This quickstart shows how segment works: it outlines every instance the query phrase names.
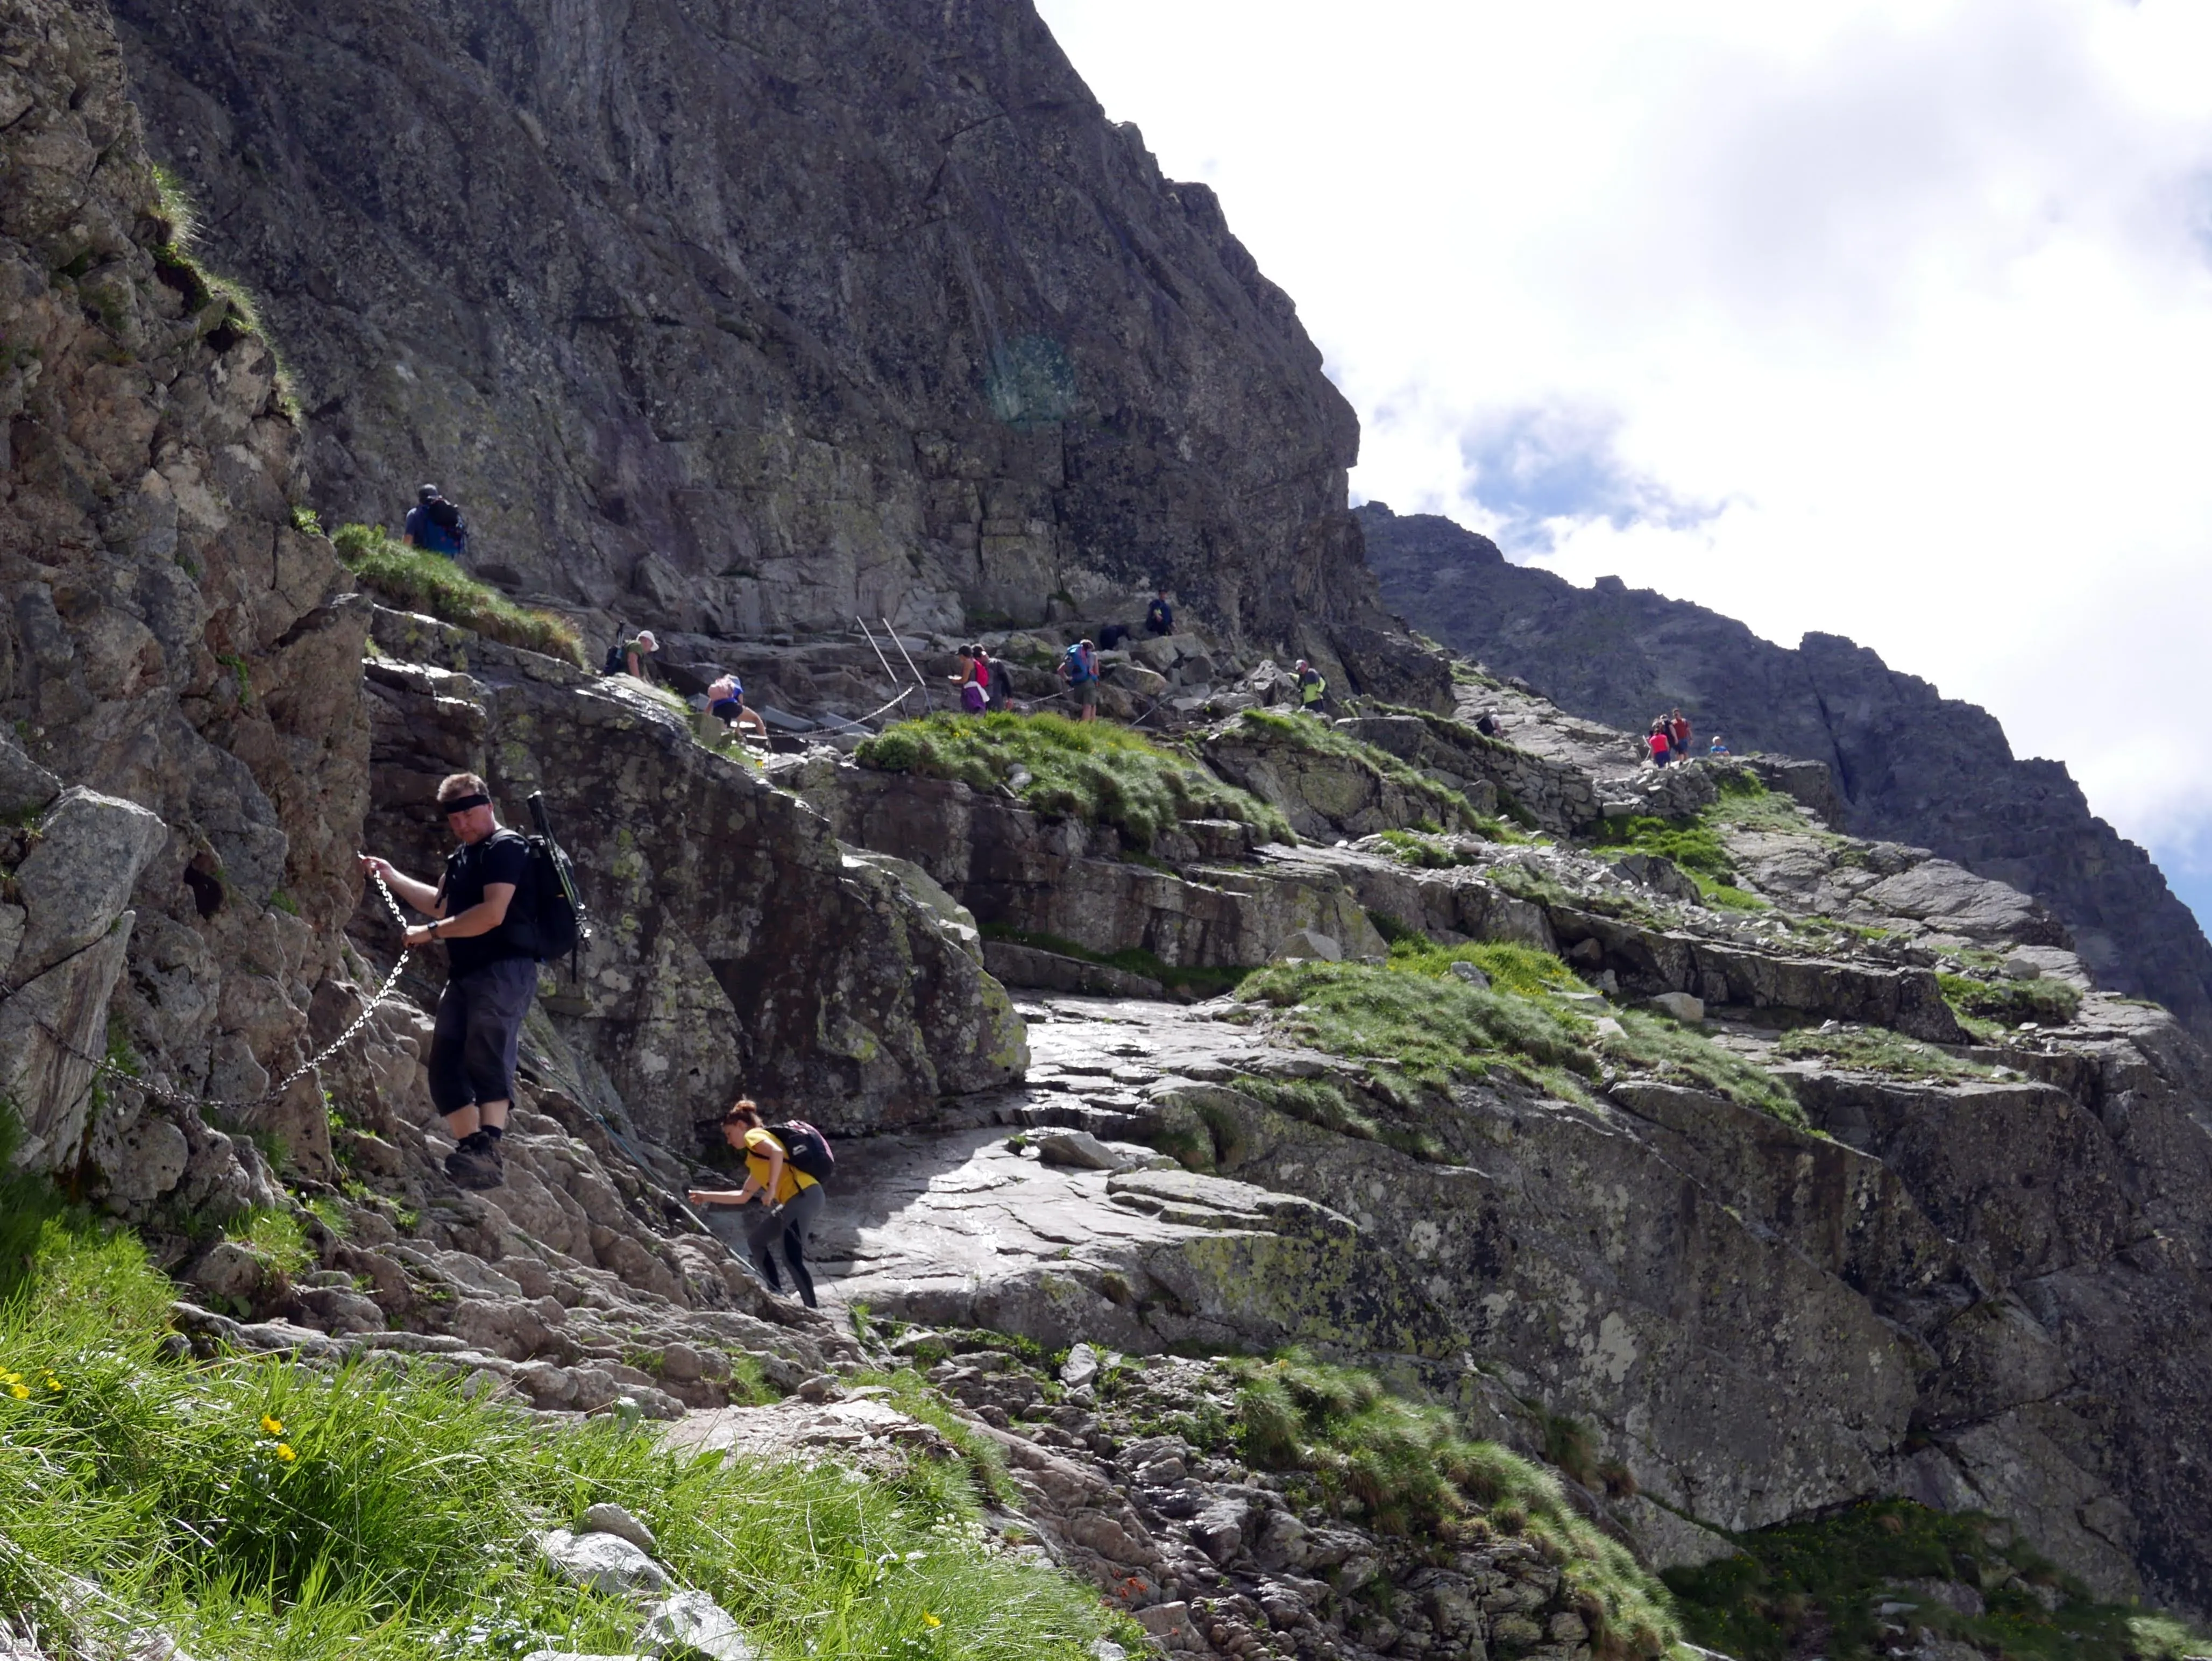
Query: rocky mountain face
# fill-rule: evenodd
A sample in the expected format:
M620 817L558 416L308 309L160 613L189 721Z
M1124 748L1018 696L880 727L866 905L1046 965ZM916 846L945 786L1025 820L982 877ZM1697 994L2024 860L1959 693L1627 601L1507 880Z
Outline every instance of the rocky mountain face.
M891 748L784 743L765 759L700 727L681 699L376 605L298 509L317 427L291 412L266 337L178 246L113 33L93 0L25 0L0 20L0 1086L27 1138L10 1155L136 1230L176 1279L173 1361L258 1351L331 1368L411 1361L521 1411L629 1410L695 1445L884 1457L927 1440L878 1399L823 1373L921 1360L942 1393L998 1438L1023 1514L988 1513L994 1539L1092 1579L1166 1646L1198 1655L1562 1660L1632 1649L1510 1506L1455 1517L1448 1539L1331 1500L1297 1446L1279 1467L1223 1428L1249 1379L1222 1357L1301 1343L1558 1469L1538 1486L1559 1514L1632 1546L1645 1568L1725 1558L1739 1536L1875 1495L1982 1512L2100 1596L2212 1609L2212 1517L2197 1404L2212 1390L2212 1061L2161 1009L2118 997L2048 905L1969 855L1843 834L1865 803L1787 756L1639 769L1626 734L1455 664L1450 710L1287 714L1279 668L1255 660L1330 560L1267 576L1306 523L1255 485L1202 589L1224 620L1115 664L1114 706L1176 733L1087 771L1034 746L1076 730L1026 721L958 728L958 776L930 776L911 730ZM1000 117L941 140L953 193L910 237L975 271L972 301L1033 211L1104 212L1064 177L1124 181L1120 258L1231 245L1168 236L1171 194L1073 101L1027 11L974 8L757 19L732 85L761 89L763 131L844 87L886 132L937 85ZM510 820L541 790L572 848L599 925L574 964L548 965L523 1040L506 1181L477 1194L443 1175L423 1062L440 967L395 959L396 935L354 852L427 871L441 850L426 809L438 777L484 772ZM1210 375L1235 294L1144 289L1124 342L1172 389L1118 427L1060 419L1043 537L1153 464L1122 432L1193 435L1191 475L1144 512L1228 512L1242 464L1208 446L1287 421L1280 380L1244 393ZM740 53L688 13L559 14L575 50L533 82L622 123L514 122L550 189L665 215L682 172L641 135L734 118L704 84L656 107L634 41L662 31L653 64ZM830 1218L816 1242L824 1309L771 1297L731 1246L741 1219L690 1209L690 1186L724 1186L699 1121L745 1087L839 1143ZM462 62L399 40L399 24L323 9L190 15L266 31L269 86L289 64L447 66L478 89L508 15L455 27ZM775 484L811 512L872 490L854 458L901 430L769 302L733 310L851 392L833 477ZM792 247L846 252L880 288L839 302L864 334L898 276L788 203ZM599 452L489 371L468 384L488 443L541 419ZM652 310L577 333L576 385L653 340ZM193 104L143 15L134 50L170 108L252 112L260 93ZM674 233L569 237L565 259L678 259ZM605 545L549 532L538 580L583 589ZM866 677L838 646L788 647L784 678ZM405 235L343 279L397 295ZM335 100L270 112L270 132L336 121ZM236 151L244 174L274 176L309 151ZM276 1214L305 1261L271 1253L247 1223ZM441 130L386 111L404 155ZM758 1384L806 1405L728 1406Z
M1524 677L1572 712L1638 733L1662 710L1683 706L1701 734L1724 733L1735 749L1771 751L1828 763L1862 834L1923 846L2045 900L2071 931L2075 948L2105 985L2164 1003L2202 1036L2212 1036L2212 943L2143 851L2094 815L2062 762L2017 758L1997 720L1977 706L1942 697L1929 682L1889 669L1875 653L1838 636L1809 633L1795 650L1775 646L1716 612L1606 579L1583 591L1545 571L1510 564L1492 542L1437 515L1397 515L1373 502L1354 511L1386 600L1419 628L1504 674Z
M1155 580L1236 637L1303 651L1302 630L1358 623L1373 603L1343 500L1358 430L1284 294L1255 269L1206 186L1164 180L1134 128L1110 124L1025 0L870 0L870 4L554 5L132 3L114 8L157 149L204 204L210 257L260 294L302 387L316 504L325 518L395 524L423 479L441 482L469 511L482 570L510 585L632 621L736 636L848 628L856 615L915 629L1133 613Z

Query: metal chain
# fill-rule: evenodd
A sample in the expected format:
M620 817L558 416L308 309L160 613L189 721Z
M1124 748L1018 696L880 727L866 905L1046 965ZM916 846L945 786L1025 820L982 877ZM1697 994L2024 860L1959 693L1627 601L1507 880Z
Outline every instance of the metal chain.
M282 1097L299 1080L312 1072L356 1036L367 1024L378 1007L393 992L410 959L410 950L404 946L398 959L374 996L366 1002L360 1014L339 1036L258 1097L237 1101L198 1097L171 1089L142 1078L106 1058L92 1055L68 1041L41 1021L37 1023L48 1040L60 1049L92 1065L97 1072L111 1076L157 1100L173 1106L191 1106L234 1114L250 1111ZM389 912L404 933L406 919L380 870L369 873Z

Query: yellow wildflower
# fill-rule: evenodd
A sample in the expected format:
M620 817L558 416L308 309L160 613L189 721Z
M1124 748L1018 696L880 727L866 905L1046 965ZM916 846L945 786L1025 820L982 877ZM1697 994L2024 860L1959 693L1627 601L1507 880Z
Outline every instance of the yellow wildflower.
M9 1393L17 1400L27 1399L30 1392L27 1385L19 1382L9 1385Z
M271 1436L281 1436L283 1433L283 1427L281 1421L273 1416L264 1416L260 1422L260 1426L264 1432Z
M57 1377L50 1373L46 1377L45 1380L46 1386L51 1391L59 1392L63 1387L61 1380Z
M932 1628L940 1628L943 1623L939 1617L926 1609L923 1613L923 1618L927 1626Z
M287 1443L279 1442L274 1451L276 1456L281 1461L288 1463L293 1462L296 1458L295 1451Z

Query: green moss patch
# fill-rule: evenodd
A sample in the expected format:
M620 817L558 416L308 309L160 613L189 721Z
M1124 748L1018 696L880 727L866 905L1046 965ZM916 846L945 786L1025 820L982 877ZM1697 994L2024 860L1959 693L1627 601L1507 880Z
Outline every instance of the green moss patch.
M503 643L586 667L582 643L573 624L559 615L519 606L493 588L466 575L451 558L399 543L374 525L347 524L331 538L339 557L367 587L395 602Z
M1815 1058L1832 1061L1845 1067L1911 1079L1935 1080L1991 1077L1992 1070L1879 1028L1839 1027L1832 1029L1801 1028L1787 1033L1776 1046L1778 1053L1792 1058Z
M1130 846L1144 851L1182 819L1231 820L1255 826L1267 840L1288 843L1297 840L1281 813L1249 793L1225 784L1188 757L1109 722L1077 722L1059 715L1000 713L977 718L942 712L894 725L860 746L856 757L864 767L962 781L981 791L1010 790L1028 807L1045 815L1115 827Z
M57 1653L119 1652L124 1628L161 1625L191 1652L257 1661L413 1661L422 1656L634 1652L641 1611L632 1601L575 1588L542 1566L532 1537L604 1500L623 1504L655 1531L659 1561L681 1584L707 1591L739 1619L770 1658L897 1656L1078 1661L1109 1622L1095 1593L1059 1574L989 1554L975 1485L960 1463L918 1459L896 1478L866 1478L834 1463L773 1463L669 1451L654 1427L607 1419L558 1422L462 1396L458 1381L414 1368L353 1364L326 1373L259 1355L179 1363L163 1347L171 1288L131 1236L49 1222L40 1234L30 1278L0 1311L0 1490L20 1499L0 1520L0 1608L36 1622Z
M1613 1067L1710 1091L1804 1129L1808 1121L1784 1083L1695 1031L1651 1013L1582 1003L1588 988L1559 958L1523 944L1483 943L1446 948L1400 929L1386 966L1303 962L1255 970L1239 985L1237 997L1273 1011L1269 1025L1286 1039L1366 1064L1380 1095L1401 1108L1413 1106L1422 1094L1486 1077L1496 1070L1571 1100L1583 1100L1590 1084ZM1350 1102L1269 1103L1308 1122L1395 1143L1412 1134L1389 1124L1372 1129L1372 1118ZM1480 969L1492 983L1486 990L1463 980L1452 967L1462 961ZM1600 1012L1613 1016L1612 1031L1591 1017Z
M2013 1028L2027 1021L2047 1026L2063 1026L2073 1021L2081 1003L2081 992L2068 984L2050 979L2019 980L2006 979L1984 980L1964 975L1944 973L1936 977L1943 996L1959 1016Z
M2161 1661L2205 1650L2207 1643L2176 1622L2135 1609L2100 1603L2016 1539L2004 1525L1979 1513L1942 1513L1893 1498L1862 1503L1827 1519L1735 1537L1741 1555L1695 1568L1669 1569L1664 1575L1691 1640L1744 1661L1784 1661L1814 1648L1834 1661L1859 1661L1915 1647L1914 1629L1964 1641L2010 1661ZM1909 1584L1952 1581L1979 1592L1984 1613L1961 1614Z

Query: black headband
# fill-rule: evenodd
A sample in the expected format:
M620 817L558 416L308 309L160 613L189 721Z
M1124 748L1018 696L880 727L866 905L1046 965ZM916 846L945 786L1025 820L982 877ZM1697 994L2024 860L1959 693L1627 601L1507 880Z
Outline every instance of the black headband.
M441 812L448 815L489 804L490 798L483 793L474 793L441 800L439 803Z

